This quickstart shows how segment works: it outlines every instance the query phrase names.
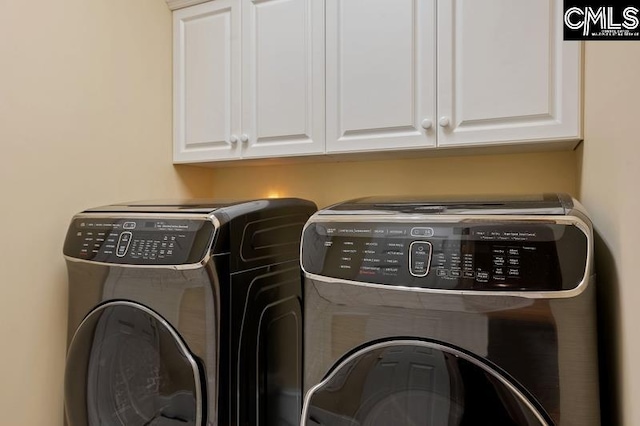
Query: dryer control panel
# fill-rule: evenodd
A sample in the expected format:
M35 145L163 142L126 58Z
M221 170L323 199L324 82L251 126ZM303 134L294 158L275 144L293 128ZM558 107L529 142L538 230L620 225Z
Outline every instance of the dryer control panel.
M213 237L214 228L212 223L206 220L151 218L119 218L82 217L73 219L67 234L64 247L64 254L69 257L107 263L142 265L175 265L197 263L203 259Z
M441 223L388 223L332 222L311 222L303 234L302 263L305 272L344 280L390 285L442 289L470 290L549 291L574 289L582 281L587 266L588 238L578 226L549 223L517 222Z

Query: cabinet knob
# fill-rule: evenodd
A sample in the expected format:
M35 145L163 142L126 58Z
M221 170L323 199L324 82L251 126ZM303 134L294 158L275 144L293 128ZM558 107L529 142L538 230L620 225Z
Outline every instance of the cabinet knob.
M426 130L430 129L431 128L433 124L431 120L429 119L425 119L421 122L421 126Z
M238 141L238 137L235 135L231 135L229 139L230 144L235 145Z
M242 134L240 138L241 142L246 143L249 141L249 138L247 134Z
M444 116L440 118L438 123L440 127L448 127L450 123L450 119L448 117Z

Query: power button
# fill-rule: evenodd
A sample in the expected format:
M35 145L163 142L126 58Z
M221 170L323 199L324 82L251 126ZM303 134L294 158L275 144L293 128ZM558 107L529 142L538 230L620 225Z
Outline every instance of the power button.
M429 271L432 251L432 246L430 242L422 241L415 241L410 244L409 251L409 272L414 276L419 277L423 277L427 275Z
M130 231L125 231L120 234L116 249L116 257L124 257L128 249L131 242L132 234Z

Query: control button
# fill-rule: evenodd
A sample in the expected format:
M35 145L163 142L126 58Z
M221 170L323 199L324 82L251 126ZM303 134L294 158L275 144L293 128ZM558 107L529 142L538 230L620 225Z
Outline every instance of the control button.
M520 270L516 268L509 268L507 271L507 273L509 276L518 277L520 276Z
M389 228L387 231L388 235L393 236L403 236L407 235L407 230L403 228Z
M518 248L509 248L508 251L508 255L511 256L519 256L520 253Z
M425 227L415 227L411 229L411 236L418 237L431 237L435 234L433 228Z
M461 271L459 270L451 270L450 272L450 276L453 277L460 277L461 275Z
M468 278L473 279L475 276L475 272L473 271L463 271L463 276L464 278Z
M404 249L404 247L405 247L403 242L388 242L387 245L386 249L392 250L397 249Z
M399 268L395 267L383 267L382 270L383 275L396 276L397 276L398 272L399 272Z
M446 269L438 268L436 271L436 275L439 277L446 276L448 271Z
M128 249L131 242L132 234L132 233L128 231L120 234L116 250L116 256L120 257L124 257L127 252Z
M479 282L487 282L489 278L489 273L485 271L478 271L476 274L476 280Z
M502 255L497 255L493 256L493 265L496 266L504 266L505 264L505 257Z
M428 274L430 265L432 247L431 243L423 241L415 241L410 244L409 251L409 272L414 276L419 277L423 277Z
M506 279L504 275L494 275L493 278L496 281L505 281Z
M494 275L504 275L505 273L505 268L499 267L496 268L495 267L493 271Z
M504 255L506 254L506 250L503 248L493 248L492 251L494 255Z
M508 261L508 265L511 266L519 266L520 264L520 259L518 258L509 258Z
M136 226L136 222L124 222L123 227L125 229L135 229Z

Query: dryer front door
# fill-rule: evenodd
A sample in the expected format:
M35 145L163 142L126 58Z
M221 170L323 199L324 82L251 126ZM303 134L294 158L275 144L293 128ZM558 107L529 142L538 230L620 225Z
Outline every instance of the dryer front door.
M87 315L77 330L69 348L65 373L65 409L68 426L97 426L101 425L118 426L202 425L204 420L203 406L204 392L200 366L173 327L154 311L142 305L126 301L114 301L99 306Z
M546 414L527 396L499 372L481 360L462 351L433 342L406 340L397 340L373 344L355 352L336 365L323 381L310 389L305 398L302 426L360 426L417 425L426 426L487 424L492 425L547 425L551 423Z

